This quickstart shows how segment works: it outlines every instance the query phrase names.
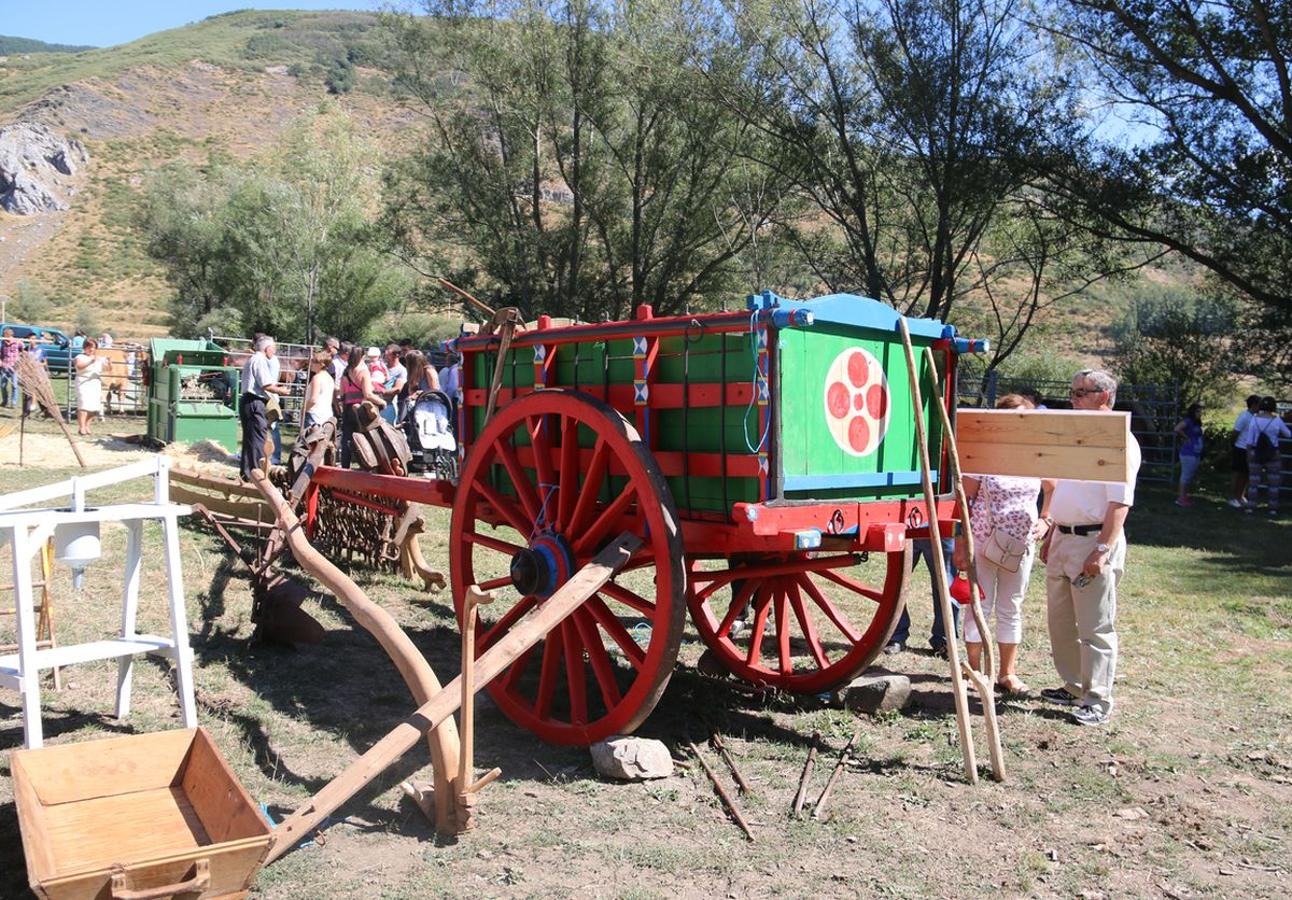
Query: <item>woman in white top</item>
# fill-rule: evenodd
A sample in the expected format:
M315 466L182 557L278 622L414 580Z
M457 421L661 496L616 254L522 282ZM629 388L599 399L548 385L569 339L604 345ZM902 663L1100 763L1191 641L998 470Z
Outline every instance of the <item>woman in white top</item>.
M336 388L336 383L330 371L331 356L325 351L317 351L310 361L310 379L306 394L303 428L307 431L310 427L321 425L335 418L333 404Z
M1030 695L1030 688L1016 675L1017 651L1022 635L1022 606L1035 556L1034 543L1044 535L1047 524L1044 520L1054 483L1033 478L988 475L979 477L964 476L965 493L971 502L971 526L975 547L975 563L982 593L981 601L984 620L990 624L994 613L996 638L1001 652L997 686L1006 696L1023 697ZM965 616L964 634L969 664L977 669L980 664L983 638L972 614ZM1018 394L1008 394L999 399L997 409L1033 409L1032 401ZM992 542L1022 554L1009 559L1016 571L992 561ZM956 538L953 561L960 571L968 568L967 543L962 535ZM1039 516L1037 500L1044 487L1044 498Z
M98 342L93 338L86 338L81 353L74 360L77 401L78 435L90 435L89 423L93 417L102 413L102 373L109 360L98 355Z

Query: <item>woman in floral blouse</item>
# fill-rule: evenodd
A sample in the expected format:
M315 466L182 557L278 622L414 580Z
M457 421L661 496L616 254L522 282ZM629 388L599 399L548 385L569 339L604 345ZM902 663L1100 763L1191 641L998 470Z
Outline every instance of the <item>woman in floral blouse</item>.
M1017 650L1022 634L1022 606L1035 556L1035 542L1044 536L1047 525L1045 518L1054 482L1034 478L990 475L978 477L964 476L964 488L971 505L970 523L974 540L976 568L982 590L982 611L987 624L995 617L995 630L1000 652L1000 663L997 687L1008 696L1027 696L1031 691L1016 673ZM989 541L998 533L1005 543L1014 542L1027 546L1016 571L1011 572L991 561L986 555ZM969 664L979 668L983 639L972 616L966 615L964 633ZM1018 394L1008 394L999 399L997 409L1033 409L1031 401ZM967 544L963 536L956 538L954 557L955 567L965 571L968 567ZM1044 499L1038 516L1037 500L1044 487Z

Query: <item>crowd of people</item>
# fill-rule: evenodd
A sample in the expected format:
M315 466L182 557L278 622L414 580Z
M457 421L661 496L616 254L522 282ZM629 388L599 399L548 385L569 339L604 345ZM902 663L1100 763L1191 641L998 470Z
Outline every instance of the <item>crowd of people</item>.
M301 423L303 445L327 427L339 432L339 465L348 469L353 461L353 434L360 428L359 407L368 402L389 424L399 425L425 391L441 391L441 379L452 382L454 392L459 379L457 362L438 370L423 352L415 348L411 340L392 342L381 348L339 340L329 335L309 360L306 392ZM254 352L244 366L242 375L243 401L240 406L243 429L242 474L247 479L263 453L266 439L274 438L274 463L282 450L273 425L276 397L290 393L288 386L282 384L274 339L259 334L254 341Z
M1277 517L1280 512L1279 500L1284 442L1292 440L1292 431L1284 417L1280 417L1276 397L1253 394L1246 398L1245 407L1236 418L1230 434L1230 468L1232 475L1228 506L1254 515L1259 508L1261 491L1265 490L1267 515ZM1192 403L1174 429L1179 438L1180 479L1175 504L1182 507L1194 506L1191 493L1201 470L1204 451L1203 404Z

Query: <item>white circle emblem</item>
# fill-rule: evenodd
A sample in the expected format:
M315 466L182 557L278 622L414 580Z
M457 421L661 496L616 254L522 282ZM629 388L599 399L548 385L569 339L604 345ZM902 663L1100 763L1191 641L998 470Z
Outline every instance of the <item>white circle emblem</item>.
M850 456L863 457L873 453L883 441L889 422L890 395L883 366L876 357L865 349L854 347L841 352L831 364L827 372L823 394L826 424L837 445Z

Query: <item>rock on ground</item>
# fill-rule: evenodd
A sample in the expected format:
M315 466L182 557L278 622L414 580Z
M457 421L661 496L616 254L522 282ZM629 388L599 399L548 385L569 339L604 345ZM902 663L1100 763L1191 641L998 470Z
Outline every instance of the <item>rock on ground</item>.
M665 744L657 740L627 736L615 736L589 746L594 766L601 776L623 780L642 780L668 777L674 772L671 754Z
M911 693L911 682L907 676L899 674L862 675L848 684L835 690L834 699L839 705L856 712L876 713L903 709L908 703Z
M68 209L66 197L74 191L71 180L88 162L87 150L77 141L61 137L43 123L19 122L0 129L0 208L17 215L27 215Z

